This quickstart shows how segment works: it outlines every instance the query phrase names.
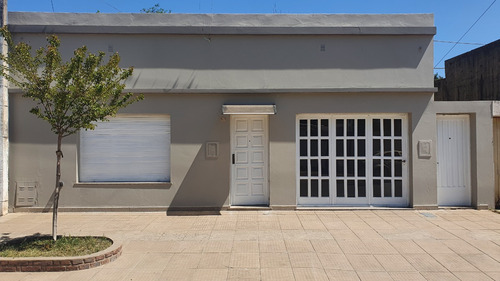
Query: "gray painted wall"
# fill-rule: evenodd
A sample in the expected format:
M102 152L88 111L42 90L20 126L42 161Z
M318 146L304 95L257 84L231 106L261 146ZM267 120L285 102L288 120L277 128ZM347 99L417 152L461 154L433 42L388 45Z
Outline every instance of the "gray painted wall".
M80 207L109 208L223 207L229 205L230 168L229 117L221 114L222 104L276 104L278 113L269 117L270 163L270 206L275 207L296 206L296 115L304 113L406 113L409 121L409 172L410 206L418 208L437 208L436 150L433 146L431 158L419 158L417 152L418 140L431 140L436 144L436 113L462 111L471 113L478 139L473 141L472 159L476 159L473 204L493 206L493 196L489 197L489 183L493 178L485 168L493 161L484 142L488 137L487 104L439 104L433 101L432 40L433 32L423 31L417 27L432 27L432 15L410 16L407 22L400 16L382 26L388 15L368 16L352 20L364 27L376 27L377 32L358 34L353 31L342 33L342 23L336 19L338 29L332 33L319 32L320 21L305 24L310 32L307 36L299 34L293 27L291 18L300 16L288 15L289 22L281 22L281 28L258 25L246 30L249 34L234 34L243 26L221 25L217 35L192 32L182 35L159 31L161 26L152 27L150 34L128 34L119 26L120 34L93 34L80 31L70 35L67 28L61 35L63 55L68 58L74 49L84 44L92 51L119 52L122 57L122 66L135 66L134 76L126 83L131 91L145 93L147 99L122 111L137 114L170 114L172 127L171 164L172 186L77 186L78 136L69 137L64 143L63 180L66 184L62 192L60 204L62 208ZM16 182L38 182L38 200L36 208L50 208L55 170L55 140L46 124L27 113L31 103L13 89L10 95L11 140L10 187L11 209L14 203ZM24 40L37 47L45 43L44 34L15 32L15 40ZM220 155L218 159L206 159L204 143L220 142ZM46 27L57 28L64 26L57 23ZM25 25L25 31L35 27ZM24 27L18 21L16 28ZM422 32L416 34L414 27Z

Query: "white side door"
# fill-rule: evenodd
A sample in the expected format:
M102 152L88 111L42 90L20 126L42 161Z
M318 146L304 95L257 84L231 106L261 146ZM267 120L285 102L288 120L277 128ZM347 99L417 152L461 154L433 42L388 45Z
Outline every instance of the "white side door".
M232 115L231 120L231 147L232 151L231 180L231 205L269 205L268 178L268 117L265 115Z
M437 146L438 174L438 205L443 206L470 206L471 202L470 164L469 115L437 115L437 136L438 142Z

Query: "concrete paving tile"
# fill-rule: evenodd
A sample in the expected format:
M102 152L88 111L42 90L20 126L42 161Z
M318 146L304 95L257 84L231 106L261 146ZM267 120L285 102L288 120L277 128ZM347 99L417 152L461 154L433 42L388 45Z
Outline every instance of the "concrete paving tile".
M192 280L195 281L226 281L227 279L228 273L228 269L195 269L193 273Z
M390 240L389 242L399 253L404 254L424 254L425 252L423 249L412 240Z
M266 230L264 231L259 231L259 241L274 241L283 240L283 235L281 230Z
M212 231L210 230L193 230L195 231L190 231L185 235L183 240L206 240L210 239L210 236Z
M350 240L361 241L353 231L349 229L333 229L329 230L330 233L338 243L341 240Z
M308 240L309 238L308 234L305 230L301 229L299 230L282 230L283 239L288 240Z
M296 280L311 281L329 281L328 277L323 269L317 268L293 268L293 272Z
M390 243L385 240L380 240L376 239L378 240L363 240L364 246L370 250L372 254L398 254L398 252Z
M258 229L259 225L257 221L237 221L235 229L238 230L253 230Z
M239 253L258 253L259 251L259 245L258 241L234 241L233 245L232 252Z
M259 239L259 231L257 230L236 230L235 233L234 237L234 241L258 241Z
M403 257L417 270L421 272L425 271L442 272L446 272L447 270L429 254L403 254Z
M389 274L393 280L398 281L426 281L426 279L418 272L389 272Z
M500 280L500 272L486 272L485 274L494 280Z
M345 255L341 253L336 254L334 253L331 254L327 253L317 253L319 259L323 267L323 268L327 269L342 270L346 271L353 270L353 269L349 261Z
M288 252L292 253L293 252L314 252L314 248L312 246L311 242L308 240L284 240Z
M434 258L437 261L449 270L453 272L467 271L470 272L478 271L478 269L457 254L453 253L449 254L431 254Z
M416 270L403 256L398 254L399 255L375 255L375 257L379 263L383 266L386 271L391 272L409 272L416 271Z
M354 229L352 230L357 237L363 241L368 240L381 240L385 239L385 238L381 236L378 232L372 229Z
M295 268L322 268L322 265L316 253L289 253L290 262L292 267Z
M453 240L446 240L445 239L444 244L454 252L458 254L481 254L482 252L467 242L462 240L455 239Z
M140 258L138 264L137 262L136 268L143 270L148 270L163 271L168 263L169 263L174 254L170 253L148 253Z
M356 272L354 271L348 271L329 269L325 269L325 273L326 273L329 280L350 281L356 281L360 280Z
M230 259L230 265L228 265L232 268L258 268L260 267L260 263L259 254L257 253L232 253Z
M384 269L381 264L377 261L373 255L348 254L346 254L346 256L352 266L357 272L364 271L384 271Z
M224 269L229 267L231 253L202 253L200 261L198 265L198 268L203 269Z
M440 253L454 253L453 251L444 244L444 241L430 240L416 240L415 243L416 243L429 254Z
M215 240L213 241L208 241L205 245L204 249L202 250L205 252L230 252L232 251L233 241Z
M391 276L386 272L358 272L358 277L359 275L360 280L373 281L379 280L382 281L392 280Z
M158 280L173 281L191 281L193 278L193 274L194 276L195 269L165 269L160 275L158 279Z
M279 221L260 221L258 224L258 229L261 230L277 230L281 229Z
M234 240L235 235L235 231L234 229L232 230L214 230L212 231L209 239L212 240Z
M202 253L205 247L208 242L206 241L189 240L187 241L180 241L180 249L181 247L183 253Z
M239 280L246 281L260 281L261 279L260 273L261 269L256 269L236 268L229 268L228 272L227 281L241 281Z
M341 253L342 251L338 244L335 240L331 239L324 240L318 239L320 240L310 240L310 242L317 253Z
M268 240L264 241L259 241L259 249L261 253L269 252L270 253L275 253L286 252L287 250L285 243L283 240L279 240L275 241L271 240L267 241Z
M126 277L132 269L111 268L103 267L103 268L99 270L93 275L91 279L87 279L87 280L98 281L118 281L125 280ZM62 281L72 280L70 274L66 273L59 279Z
M0 280L5 281L18 281L23 279L27 277L31 273L26 273L8 272L9 273L4 272L0 272ZM0 218L4 218L2 217L0 217Z
M152 272L133 270L135 271L130 271L129 274L125 275L124 280L137 281L154 281L159 280L159 276L160 276L162 272L161 271L157 272Z
M122 255L114 261L104 266L107 268L111 268L128 269L134 268L138 263L146 254L140 254L134 253L130 254L126 253L122 253Z
M480 270L484 272L500 272L500 262L493 259L487 255L485 254L476 254L472 255L466 254L468 255L461 255L461 257L468 261L471 264Z
M467 281L471 280L478 281L492 281L493 279L481 272L453 272L454 275L458 278L463 281Z
M263 268L282 268L291 267L291 265L289 257L287 253L261 253L260 256L260 267Z
M362 241L350 240L339 240L341 241L337 241L344 254L371 254L372 251L368 248L365 245Z
M421 272L425 279L429 281L458 281L460 280L451 273L447 272L429 272L423 271L425 272Z
M297 280L297 281L300 279L295 279L294 273L292 269L293 268L262 268L261 271L261 280L264 281L290 281Z
M172 256L170 260L171 261L166 264L166 269L192 269L197 268L201 259L202 255L201 253L177 253Z
M27 275L22 279L20 280L25 281L40 281L38 280L50 281L59 279L63 274L62 272L40 272L36 273L32 273Z

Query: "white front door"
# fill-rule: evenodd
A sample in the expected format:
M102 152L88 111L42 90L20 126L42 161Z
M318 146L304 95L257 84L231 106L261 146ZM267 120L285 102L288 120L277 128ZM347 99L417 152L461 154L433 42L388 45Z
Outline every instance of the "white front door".
M235 206L242 205L269 205L268 178L268 119L267 115L231 115L231 149L232 153L231 182L231 205Z
M443 206L470 206L471 202L470 175L469 115L437 115L437 137L438 141L437 148L438 172L438 205Z

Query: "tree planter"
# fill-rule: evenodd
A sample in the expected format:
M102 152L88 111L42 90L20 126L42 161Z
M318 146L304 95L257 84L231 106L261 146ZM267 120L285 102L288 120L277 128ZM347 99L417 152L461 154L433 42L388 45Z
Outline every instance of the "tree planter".
M0 258L0 272L42 272L65 271L72 271L93 268L109 263L117 259L122 254L122 244L112 239L113 243L109 248L89 255L69 257L34 257L12 258Z

